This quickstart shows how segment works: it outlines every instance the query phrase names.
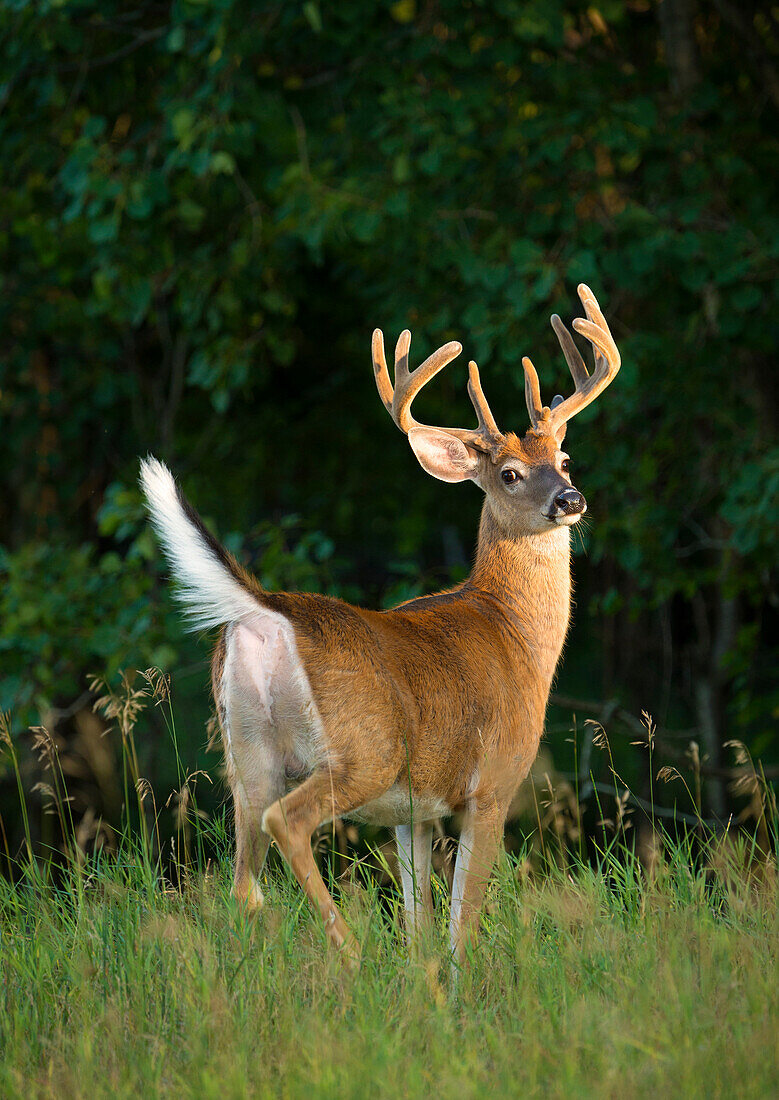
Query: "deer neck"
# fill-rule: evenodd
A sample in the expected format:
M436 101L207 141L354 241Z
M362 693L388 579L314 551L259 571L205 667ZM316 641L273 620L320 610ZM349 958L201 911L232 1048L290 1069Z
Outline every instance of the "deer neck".
M535 652L542 677L550 683L565 639L570 615L571 582L570 559L570 527L558 527L548 532L518 536L507 535L499 527L486 500L481 518L476 559L469 585L487 593L512 609L524 641Z

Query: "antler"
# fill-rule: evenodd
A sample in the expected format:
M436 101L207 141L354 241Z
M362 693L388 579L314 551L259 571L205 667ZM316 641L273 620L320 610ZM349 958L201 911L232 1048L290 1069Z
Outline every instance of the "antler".
M380 329L375 329L372 340L372 354L377 386L382 401L398 427L406 434L414 427L429 427L418 422L411 416L410 407L418 392L444 367L462 352L462 345L454 340L437 350L413 371L409 372L408 363L411 334L409 330L404 330L399 337L395 350L394 387L390 381L385 355L383 334ZM438 428L483 452L495 456L506 439L498 428L482 390L477 365L472 360L469 364L468 393L477 415L478 428L474 430L455 428Z
M557 336L574 380L575 392L567 398L555 397L550 407L542 406L537 373L529 357L523 358L526 400L533 431L539 434L549 434L563 438L566 422L592 402L613 380L621 366L621 357L593 292L583 283L577 289L588 319L577 318L573 322L574 329L589 340L595 351L595 366L591 376L568 330L557 315L552 316L551 323Z

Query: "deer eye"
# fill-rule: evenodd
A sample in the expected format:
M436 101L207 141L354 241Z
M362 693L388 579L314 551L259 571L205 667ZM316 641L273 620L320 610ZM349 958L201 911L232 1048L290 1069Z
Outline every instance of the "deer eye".
M568 473L570 469L570 459L566 459L562 461L561 467L562 471Z
M520 479L518 474L514 469L507 468L502 471L501 476L504 483L511 484Z

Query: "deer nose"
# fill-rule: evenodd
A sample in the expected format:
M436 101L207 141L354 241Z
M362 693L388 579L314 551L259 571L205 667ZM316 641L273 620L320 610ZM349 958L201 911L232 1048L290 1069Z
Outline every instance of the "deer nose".
M573 488L566 488L559 493L554 499L553 503L560 513L568 515L585 512L587 507L585 499L579 491Z

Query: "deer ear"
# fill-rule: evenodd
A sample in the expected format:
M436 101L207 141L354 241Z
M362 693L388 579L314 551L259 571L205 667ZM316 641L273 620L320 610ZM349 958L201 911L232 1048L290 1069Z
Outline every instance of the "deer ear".
M417 458L424 470L434 477L443 481L453 483L475 478L479 465L478 452L447 432L425 427L414 427L408 430L408 439Z

